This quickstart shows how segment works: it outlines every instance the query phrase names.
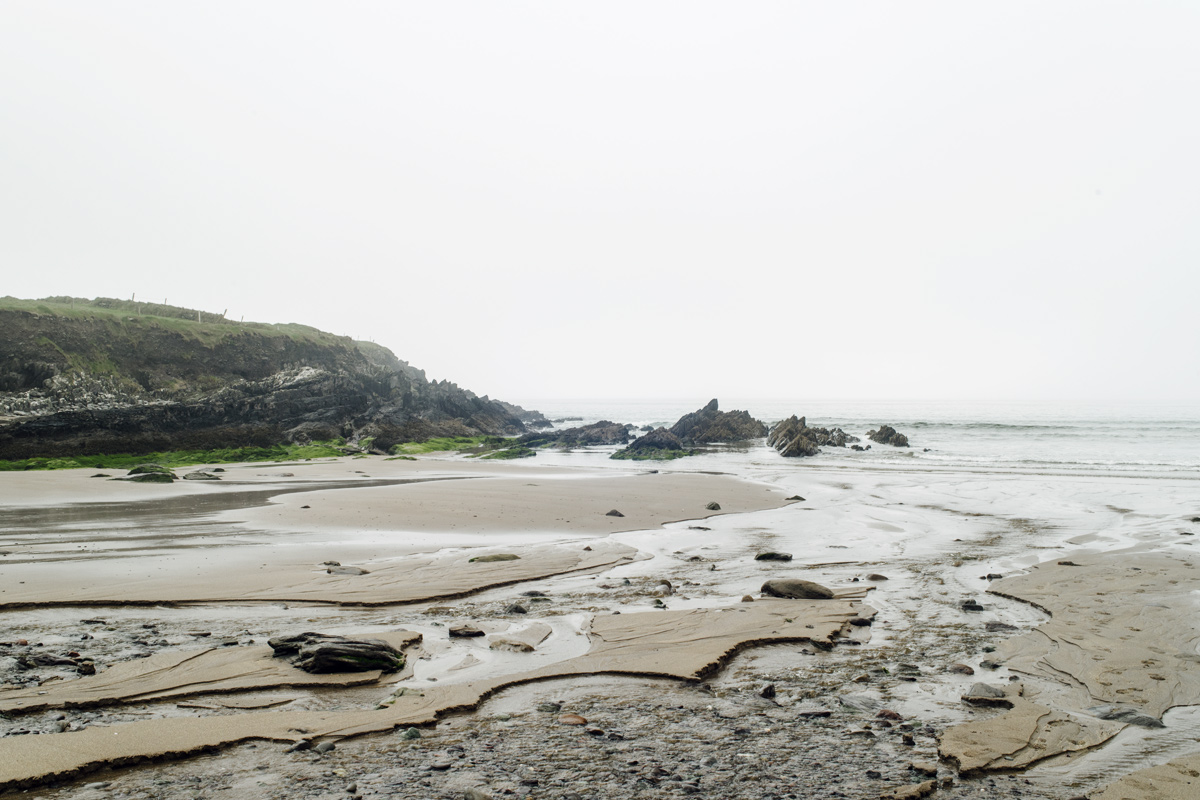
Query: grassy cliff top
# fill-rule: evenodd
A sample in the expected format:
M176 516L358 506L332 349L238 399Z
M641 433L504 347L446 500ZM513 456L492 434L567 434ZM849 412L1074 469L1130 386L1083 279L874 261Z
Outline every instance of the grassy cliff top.
M136 326L159 327L209 343L231 336L247 333L268 337L285 337L296 341L316 344L353 346L352 340L348 337L334 335L309 326L293 323L277 324L228 320L221 314L162 304L104 298L87 299L62 296L28 300L5 296L0 299L0 313L7 311L25 312L43 317L56 317L65 320L100 320Z

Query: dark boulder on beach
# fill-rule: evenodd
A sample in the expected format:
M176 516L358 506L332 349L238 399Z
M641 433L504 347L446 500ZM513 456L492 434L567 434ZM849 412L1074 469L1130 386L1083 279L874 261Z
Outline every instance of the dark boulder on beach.
M751 417L747 411L738 410L727 412L719 411L718 399L713 399L704 407L681 417L670 429L671 433L687 444L726 443L765 437L768 431L765 424Z
M800 457L817 455L821 446L845 447L847 443L858 442L858 438L847 434L839 428L828 429L808 426L805 417L792 416L772 426L766 442L786 457Z
M878 430L871 431L867 433L867 438L877 443L884 444L889 444L898 447L909 447L909 442L906 436L900 433L890 426L886 425L881 425Z
M765 582L760 590L763 595L790 599L832 599L834 595L832 590L814 582L800 579L776 579Z
M404 667L405 657L400 651L383 641L375 639L352 639L341 636L309 632L291 636L270 638L268 643L274 651L274 657L290 658L295 666L304 671L316 674L380 670L384 672L396 672Z

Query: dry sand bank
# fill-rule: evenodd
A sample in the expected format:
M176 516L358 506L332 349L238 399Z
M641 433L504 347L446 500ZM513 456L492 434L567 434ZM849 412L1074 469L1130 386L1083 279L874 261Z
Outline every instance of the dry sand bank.
M147 486L88 479L75 470L41 474L3 473L0 480L8 504L22 498L28 506L45 507L47 497L60 501L66 489L80 492L69 518L86 517L88 503L121 504L103 529L82 531L71 525L64 536L40 528L36 509L8 517L23 520L20 530L6 529L0 544L6 554L0 562L0 606L247 601L280 601L361 604L406 603L567 572L614 566L634 556L630 549L612 545L534 548L509 565L469 563L478 552L457 550L432 556L401 558L414 553L486 545L498 540L518 544L655 528L673 521L785 506L782 490L725 475L542 469L524 465L343 459L297 465L247 465L229 468L227 481ZM171 502L193 503L196 492L215 492L217 501L164 534L144 532L172 515ZM286 492L270 504L222 511L252 490L255 504L263 504L272 486ZM365 466L372 470L360 480L394 480L398 483L350 488L340 484ZM327 574L323 561L363 567L369 575ZM48 522L59 524L63 514L56 508L42 512ZM711 502L720 503L720 511L705 508Z

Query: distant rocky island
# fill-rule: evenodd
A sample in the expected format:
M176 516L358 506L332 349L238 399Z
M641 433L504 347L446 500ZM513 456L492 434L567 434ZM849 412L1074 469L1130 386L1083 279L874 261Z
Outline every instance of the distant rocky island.
M341 439L385 453L393 444L453 436L520 435L551 423L537 412L475 394L448 381L433 381L381 345L351 340L302 325L237 322L194 309L121 300L56 297L27 301L5 296L0 303L0 459L243 447Z

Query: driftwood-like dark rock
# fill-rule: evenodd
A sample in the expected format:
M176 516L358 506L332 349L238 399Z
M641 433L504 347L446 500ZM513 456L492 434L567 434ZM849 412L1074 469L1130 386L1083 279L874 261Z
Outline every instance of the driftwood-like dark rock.
M267 643L273 648L275 657L289 657L295 666L304 671L315 674L370 671L397 672L405 666L405 657L400 651L383 641L374 639L352 639L340 636L309 632L298 635L272 638Z
M900 433L890 426L886 425L881 425L878 430L868 432L867 438L877 443L884 444L889 444L898 447L909 447L909 442L906 436Z

